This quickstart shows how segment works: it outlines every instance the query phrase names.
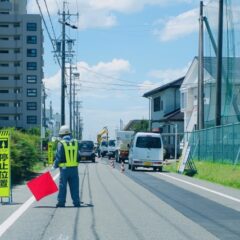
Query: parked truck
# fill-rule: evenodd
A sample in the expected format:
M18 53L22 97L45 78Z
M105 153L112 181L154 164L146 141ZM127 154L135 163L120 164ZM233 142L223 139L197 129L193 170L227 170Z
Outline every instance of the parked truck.
M116 131L116 147L115 158L117 162L125 162L127 159L128 161L129 149L129 144L130 144L134 134L134 131Z

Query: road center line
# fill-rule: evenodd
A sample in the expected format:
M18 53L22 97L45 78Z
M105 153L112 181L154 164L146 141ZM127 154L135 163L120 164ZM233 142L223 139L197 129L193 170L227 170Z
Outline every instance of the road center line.
M195 187L209 192L220 196L231 200L236 202L240 203L240 199L224 194L214 190L212 190L208 188L192 183L185 180L180 179L163 173L159 173L159 175L170 178L183 183L190 185Z
M0 238L7 230L7 229L11 227L14 223L29 207L36 201L34 197L35 196L32 196L14 212L0 225ZM59 177L60 173L58 173L53 177L54 181Z

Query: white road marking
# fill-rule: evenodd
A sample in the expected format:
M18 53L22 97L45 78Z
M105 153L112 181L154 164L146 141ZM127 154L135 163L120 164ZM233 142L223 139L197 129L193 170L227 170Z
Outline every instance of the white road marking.
M239 203L240 203L240 199L230 196L226 194L221 193L217 191L204 187L190 182L177 178L166 174L160 173L158 173L162 176L164 176L175 180L195 187L209 192L223 197Z
M36 201L34 197L35 196L32 196L14 212L0 225L0 238L7 230L7 229L11 227L14 223L29 207ZM54 181L59 177L60 173L58 173L53 177Z

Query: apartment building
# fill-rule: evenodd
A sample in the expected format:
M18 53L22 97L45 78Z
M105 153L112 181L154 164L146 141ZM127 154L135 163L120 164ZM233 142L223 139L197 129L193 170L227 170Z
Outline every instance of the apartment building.
M27 0L0 0L0 127L13 127L27 129L41 126L42 104L42 90L43 68L43 35L40 15L31 14L27 14Z

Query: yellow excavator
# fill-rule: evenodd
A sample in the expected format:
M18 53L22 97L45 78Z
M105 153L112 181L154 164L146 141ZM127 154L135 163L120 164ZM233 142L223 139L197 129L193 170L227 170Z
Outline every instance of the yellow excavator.
M107 127L104 127L97 135L97 142L100 146L100 144L102 140L102 137L105 133L106 135L107 140L108 138L108 131Z

